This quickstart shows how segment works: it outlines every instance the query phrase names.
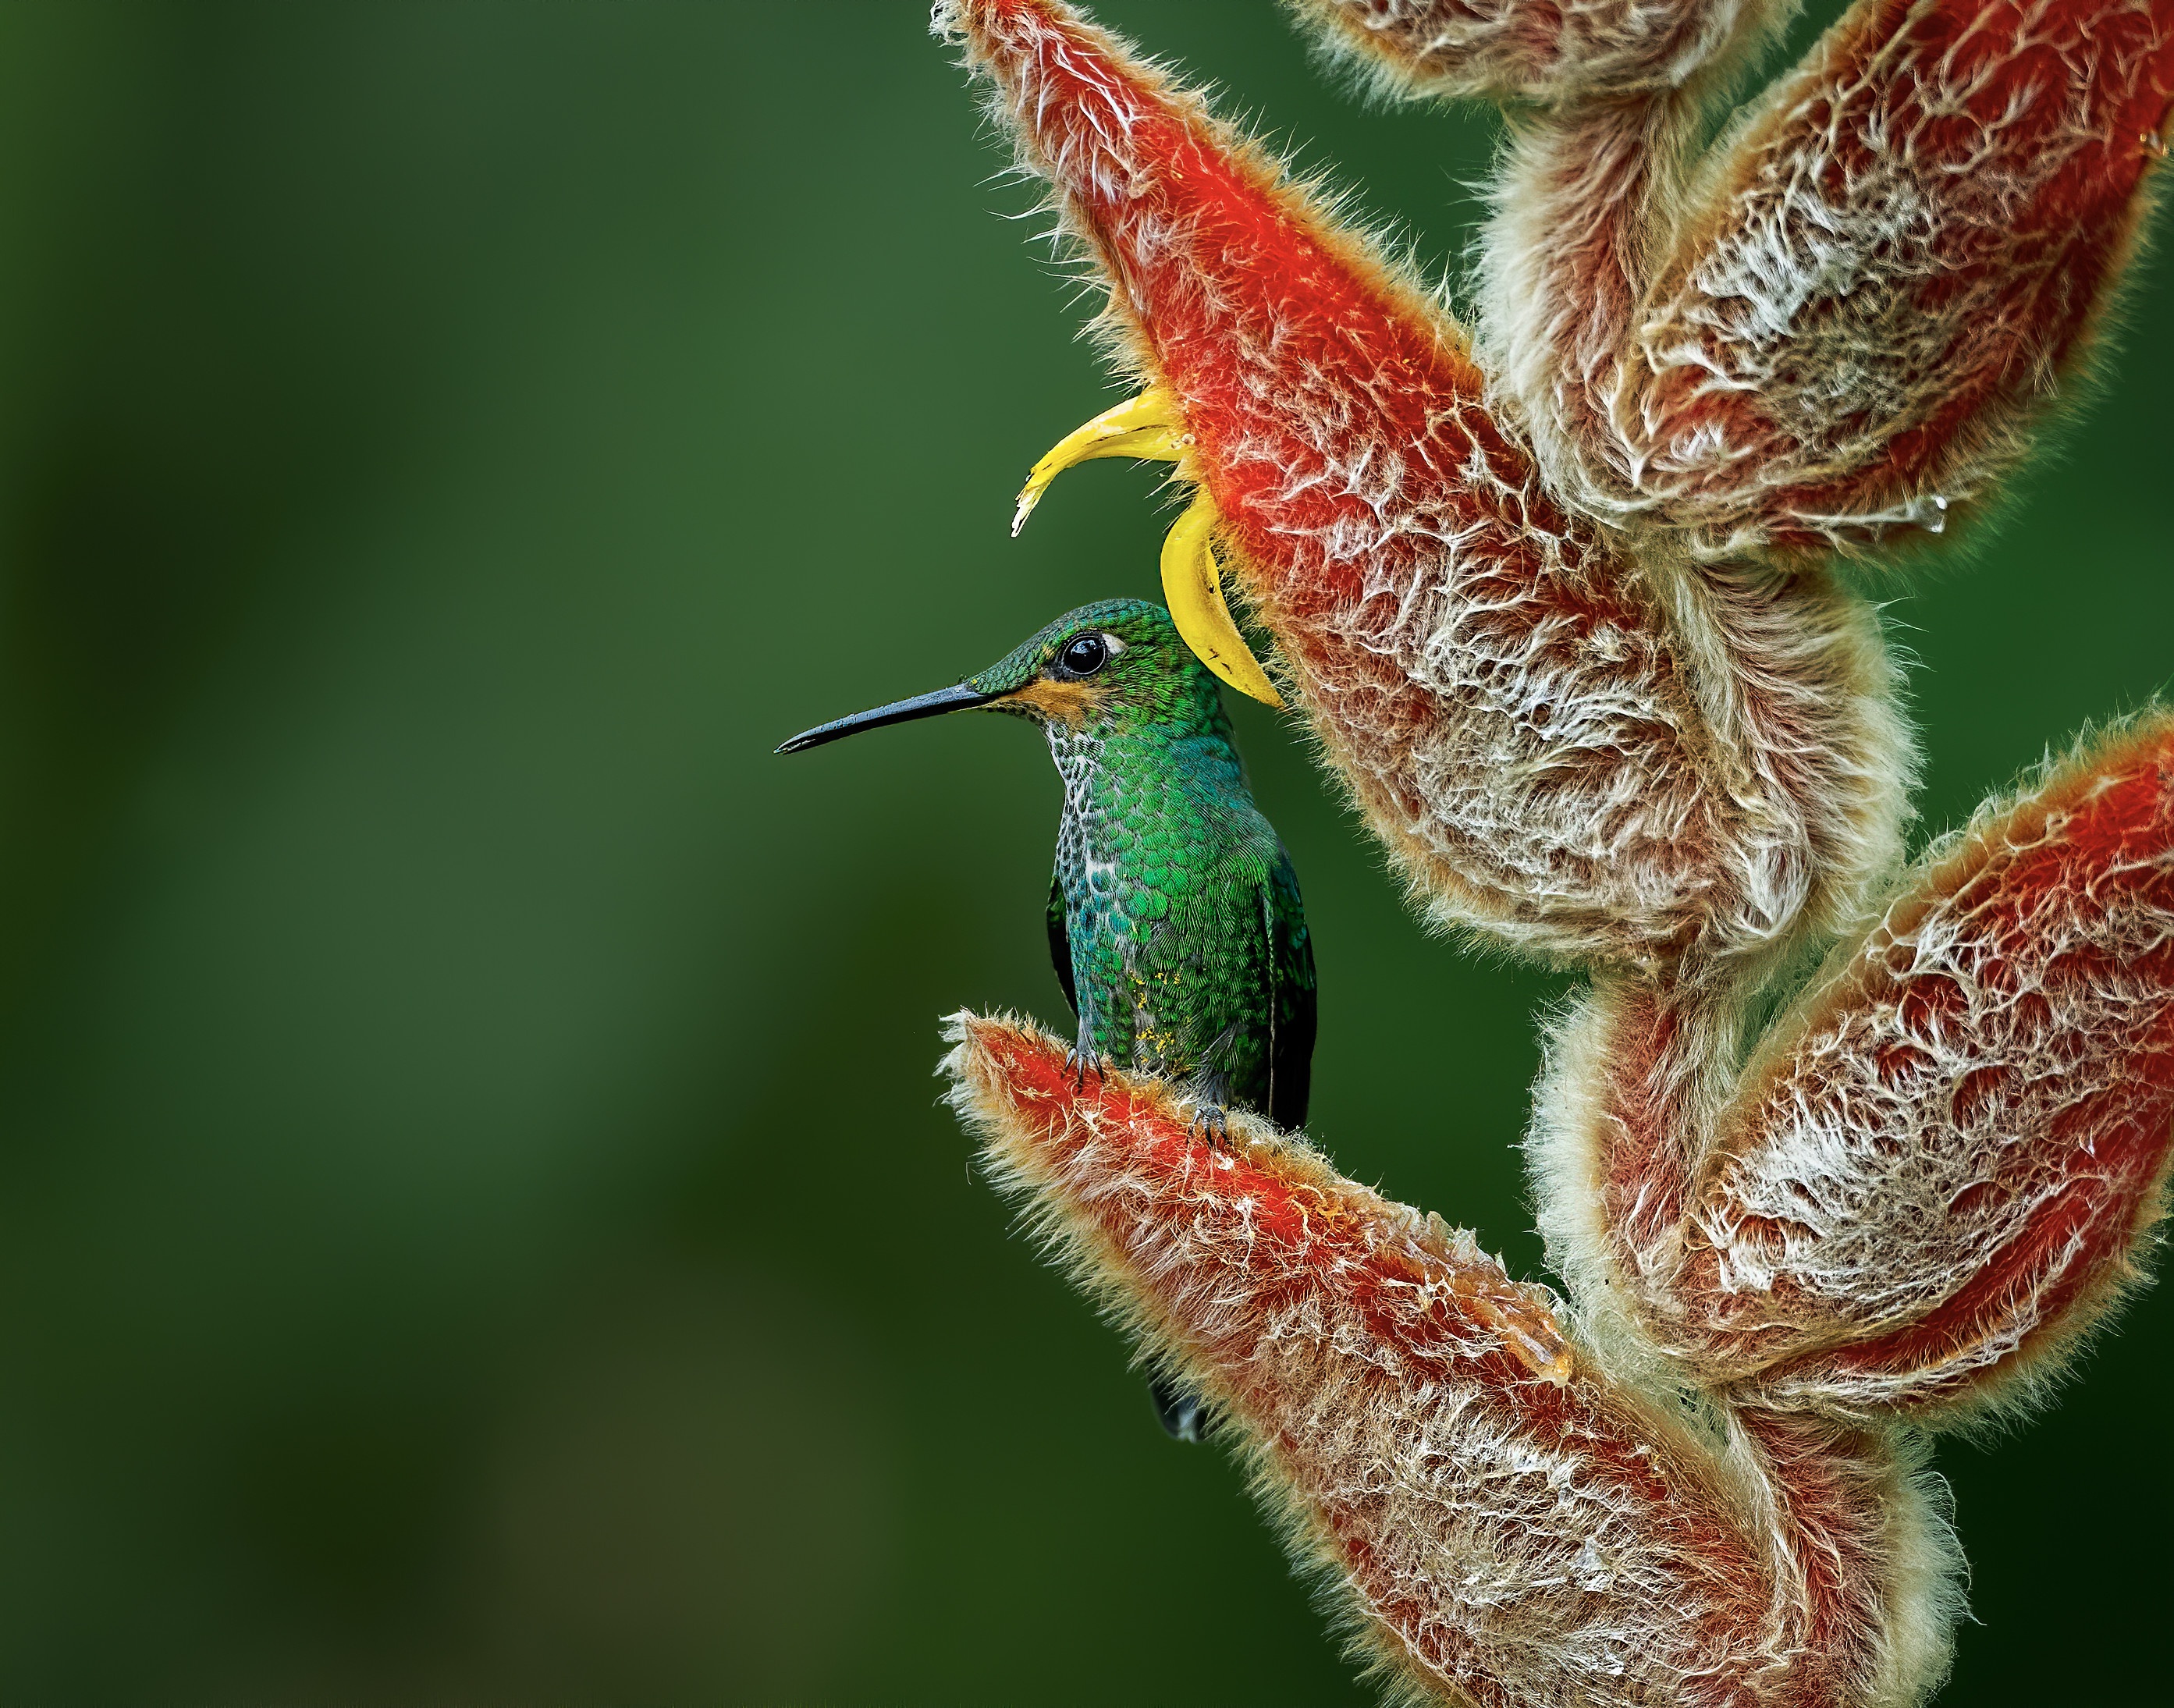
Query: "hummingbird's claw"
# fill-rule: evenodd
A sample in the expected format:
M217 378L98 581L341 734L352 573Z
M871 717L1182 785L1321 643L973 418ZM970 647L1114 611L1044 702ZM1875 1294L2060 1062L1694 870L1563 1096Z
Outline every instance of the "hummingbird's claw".
M1084 1049L1076 1045L1067 1051L1065 1066L1075 1094L1082 1090L1090 1073L1099 1082L1104 1078L1108 1065L1107 1059L1090 1049Z
M1219 1103L1205 1103L1199 1106L1189 1124L1189 1130L1213 1145L1225 1143L1228 1134L1228 1116L1226 1109Z

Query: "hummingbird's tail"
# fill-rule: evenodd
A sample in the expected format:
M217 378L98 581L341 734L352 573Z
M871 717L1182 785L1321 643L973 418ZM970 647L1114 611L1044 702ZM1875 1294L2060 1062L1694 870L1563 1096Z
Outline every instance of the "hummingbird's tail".
M1160 1424L1173 1440L1192 1443L1203 1442L1213 1431L1216 1419L1207 1400L1200 1394L1179 1386L1159 1374L1149 1377L1149 1391Z

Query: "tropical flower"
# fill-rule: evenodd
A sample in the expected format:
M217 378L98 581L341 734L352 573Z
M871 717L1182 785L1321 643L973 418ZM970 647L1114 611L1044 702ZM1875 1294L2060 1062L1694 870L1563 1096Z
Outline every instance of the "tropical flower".
M1306 1555L1343 1589L1362 1646L1411 1700L1501 1705L1913 1704L1944 1673L1960 1563L1922 1469L1925 1433L2027 1404L2120 1296L2159 1209L2174 1111L2174 716L2155 711L2089 739L1906 869L1899 835L1912 758L1878 621L1836 564L1969 527L2079 381L2134 244L2174 88L2174 0L1863 0L1712 144L1712 111L1789 8L1760 0L1305 0L1297 9L1392 91L1514 101L1472 330L1189 94L1057 0L948 0L936 9L1072 235L1107 277L1114 342L1144 395L1058 447L1030 495L1080 455L1162 455L1198 489L1164 562L1182 626L1228 681L1290 705L1434 918L1589 976L1553 1036L1530 1150L1550 1261L1568 1296L1513 1281L1466 1235L1343 1179L1305 1142L1236 1115L1219 1143L1152 1079L1068 1072L1063 1043L1015 1020L959 1018L954 1096L1057 1249L1162 1365L1222 1408ZM1257 660L1224 605L1225 580L1269 646Z

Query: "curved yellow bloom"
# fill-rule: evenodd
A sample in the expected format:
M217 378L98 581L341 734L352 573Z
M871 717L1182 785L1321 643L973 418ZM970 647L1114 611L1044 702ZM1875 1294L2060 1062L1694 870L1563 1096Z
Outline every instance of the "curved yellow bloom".
M1211 537L1220 514L1203 488L1166 536L1160 560L1165 603L1187 644L1219 679L1251 697L1281 709L1284 701L1241 635L1226 607ZM1166 386L1153 386L1082 424L1037 461L1018 498L1012 530L1015 538L1057 475L1077 462L1124 456L1149 461L1182 462L1193 444L1176 396Z

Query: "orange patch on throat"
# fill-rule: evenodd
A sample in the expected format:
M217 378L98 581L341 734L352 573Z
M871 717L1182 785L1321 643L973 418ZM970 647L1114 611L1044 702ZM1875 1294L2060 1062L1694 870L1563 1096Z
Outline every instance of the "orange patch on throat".
M1075 728L1083 725L1104 697L1098 685L1085 682L1062 682L1038 678L1018 689L1001 697L1000 704L1020 707L1044 721L1061 722Z

